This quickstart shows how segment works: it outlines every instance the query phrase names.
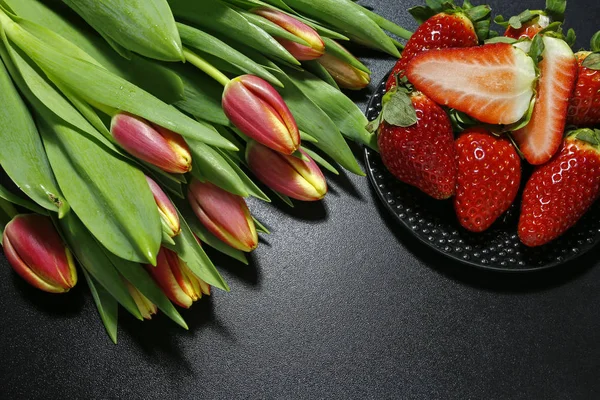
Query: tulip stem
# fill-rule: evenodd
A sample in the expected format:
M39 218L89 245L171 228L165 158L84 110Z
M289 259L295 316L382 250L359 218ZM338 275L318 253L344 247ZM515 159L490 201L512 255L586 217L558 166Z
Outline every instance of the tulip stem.
M202 58L188 49L184 47L183 52L186 60L217 81L225 87L230 81L228 77L212 65Z

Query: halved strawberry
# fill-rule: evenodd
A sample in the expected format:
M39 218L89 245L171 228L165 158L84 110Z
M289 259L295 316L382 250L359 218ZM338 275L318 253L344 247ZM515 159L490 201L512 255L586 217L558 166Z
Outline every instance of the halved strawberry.
M470 18L465 14L460 12L450 14L445 12L442 12L431 17L422 23L407 42L400 58L394 67L386 85L388 91L396 86L396 75L402 77L408 63L417 55L423 52L433 49L460 47L470 47L478 45L479 41L472 22Z
M600 196L600 130L583 129L568 136L564 141L558 154L549 162L536 168L524 189L521 213L518 228L519 237L524 244L531 247L543 245L559 237L579 221L591 206Z
M568 123L578 126L592 126L600 124L600 64L595 69L591 64L588 68L583 64L590 56L600 58L597 53L583 51L576 53L578 64L578 76L574 93L570 101L568 115Z
M427 194L437 199L448 199L454 194L456 181L456 170L454 150L454 140L451 123L445 111L425 95L419 92L411 92L410 101L416 112L416 123L406 127L396 126L383 121L378 130L378 144L383 162L387 169L397 178L403 182L417 187Z
M483 122L494 124L512 124L520 120L528 110L534 93L533 88L536 77L534 62L526 53L506 43L495 43L476 47L433 50L417 55L409 64L406 71L407 78L414 86L439 104L445 105L463 112Z
M513 203L518 193L521 177L521 161L512 143L505 137L497 137L484 128L469 128L461 134L455 143L457 166L457 184L454 205L460 224L465 228L474 232L482 232L489 228Z
M536 101L530 122L525 127L514 132L514 138L526 160L533 165L539 165L549 161L559 148L562 142L566 121L569 102L577 76L577 64L572 51L565 41L545 35L542 39L545 48L541 54L542 59L538 66L540 71L540 77L538 83Z

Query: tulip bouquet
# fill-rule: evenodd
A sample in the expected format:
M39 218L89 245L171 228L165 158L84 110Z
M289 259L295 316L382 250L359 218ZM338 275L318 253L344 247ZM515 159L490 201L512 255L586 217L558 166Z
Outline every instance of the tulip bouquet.
M4 253L18 275L37 288L52 293L65 293L77 283L78 270L85 277L110 338L116 342L118 305L139 319L149 319L159 310L185 329L186 324L174 305L187 308L215 287L226 291L230 289L204 251L204 244L241 262L258 246L258 233L270 233L251 213L244 198L251 196L269 202L272 194L291 206L293 201L320 201L328 191L323 168L337 175L339 166L357 174L364 175L345 138L376 149L375 139L366 129L367 119L340 88L358 90L368 85L371 72L340 43L349 40L397 56L400 44L383 30L405 39L410 33L349 0L62 0L0 0L0 89L4 95L0 113L0 164L16 189L0 187L0 223Z

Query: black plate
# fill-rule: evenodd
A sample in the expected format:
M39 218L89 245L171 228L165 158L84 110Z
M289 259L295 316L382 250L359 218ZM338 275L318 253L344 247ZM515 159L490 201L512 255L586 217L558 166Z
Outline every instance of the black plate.
M461 227L455 215L452 202L434 200L417 189L399 181L386 170L379 155L374 151L366 148L365 155L368 176L380 199L398 222L423 243L448 257L470 265L487 269L512 272L524 272L544 269L561 265L578 257L590 250L600 241L600 201L596 203L575 227L560 238L549 244L538 248L529 248L521 243L517 235L517 227L520 204L516 203L486 232L477 234L468 231ZM371 99L367 109L367 118L372 121L381 110L381 100L385 90L386 76ZM526 177L528 171L523 171Z

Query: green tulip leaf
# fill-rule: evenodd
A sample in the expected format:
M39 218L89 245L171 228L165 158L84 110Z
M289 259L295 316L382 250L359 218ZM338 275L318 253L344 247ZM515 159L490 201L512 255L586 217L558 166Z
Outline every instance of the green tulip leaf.
M0 91L3 97L2 107L0 107L0 163L7 174L23 192L38 204L44 208L51 211L68 210L68 205L59 189L45 152L41 139L28 109L13 84L4 64L0 61ZM6 55L4 47L1 52Z
M15 205L22 207L32 212L44 215L49 215L48 210L41 207L37 204L27 199L15 194L4 187L5 186L0 185L0 199L4 200Z
M329 38L322 38L326 46L326 52L331 55L349 64L355 68L364 72L370 75L371 73L368 67L367 67L355 57L347 50L337 42Z
M122 159L108 152L92 138L76 128L65 123L49 111L37 110L43 114L38 119L38 124L50 162L60 187L72 208L89 230L104 247L121 258L136 262L155 263L161 240L161 226L157 206L143 173Z
M200 30L180 23L177 24L183 42L185 46L190 47L203 53L209 54L222 60L232 65L245 73L256 75L276 85L282 85L269 71L240 52L215 37Z
M92 27L124 48L135 52L147 57L165 61L183 61L181 41L178 35L173 16L166 0L62 0L85 19Z
M118 272L137 289L160 310L172 320L187 331L188 327L185 321L158 285L142 265L130 262L117 257L113 254L105 252L106 256L112 263Z
M269 198L254 182L240 167L233 159L230 152L226 153L222 150L216 149L223 157L229 164L231 168L235 171L240 178L244 184L249 195L266 202L272 202Z
M143 319L121 276L106 256L102 247L90 233L75 214L71 213L57 221L55 221L71 251L84 269L113 297L128 311L136 318L140 320Z
M273 59L277 59L295 65L299 65L298 61L281 45L271 36L267 32L252 24L240 14L219 0L198 0L194 1L184 0L168 0L172 10L178 19L188 22L192 25L209 30L219 35L233 40L253 48Z
M195 275L210 285L229 292L229 287L217 270L196 239L192 231L181 213L179 213L181 225L181 233L174 238L175 246L166 246L177 253Z
M117 344L118 307L118 301L96 281L90 275L84 268L83 273L102 321L103 324L109 337L114 344Z
M317 60L310 60L308 61L303 61L303 66L305 70L310 72L334 88L340 91L338 84L326 68L321 65Z

